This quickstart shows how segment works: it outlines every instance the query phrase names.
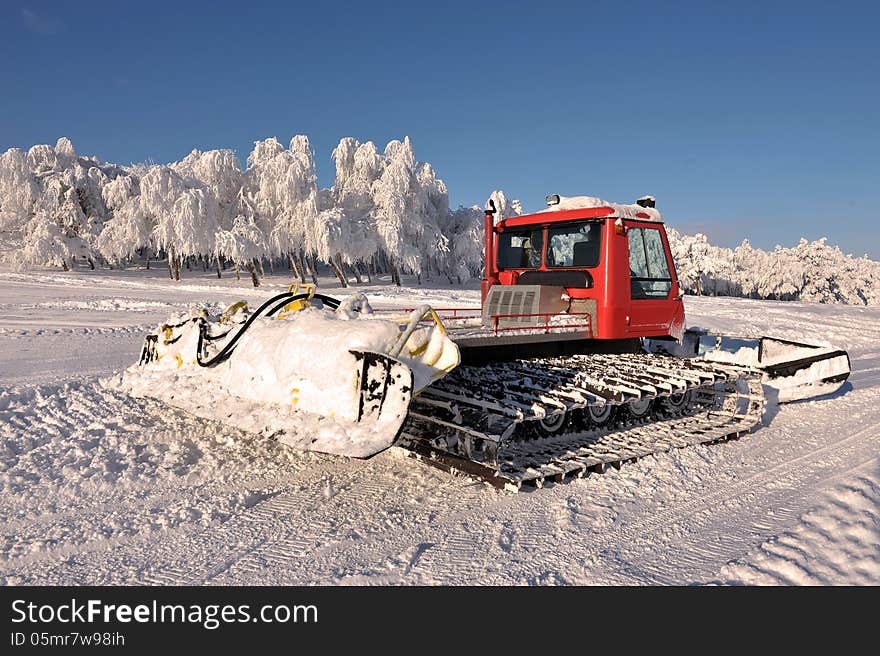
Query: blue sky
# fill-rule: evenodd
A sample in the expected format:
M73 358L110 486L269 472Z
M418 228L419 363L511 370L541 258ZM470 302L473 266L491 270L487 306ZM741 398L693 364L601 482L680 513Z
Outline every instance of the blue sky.
M747 238L763 248L824 236L847 251L880 259L880 11L876 3L674 2L437 2L363 3L161 2L2 2L0 6L0 150L70 137L79 152L119 163L176 160L194 148L233 147L244 161L254 140L276 135L285 144L296 133L308 134L316 151L321 184L332 185L331 150L344 135L383 144L409 134L420 160L431 162L449 186L452 205L481 203L495 187L521 199L526 210L539 210L547 193L596 195L622 202L651 192L670 224L729 246Z

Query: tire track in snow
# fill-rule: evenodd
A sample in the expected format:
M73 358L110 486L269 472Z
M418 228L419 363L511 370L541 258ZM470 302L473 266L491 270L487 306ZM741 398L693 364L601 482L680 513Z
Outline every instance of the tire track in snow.
M211 583L236 584L243 580L258 583L274 583L293 580L318 584L378 581L401 583L405 574L422 564L423 559L431 560L434 542L419 541L422 526L451 500L473 507L466 499L482 499L495 492L466 478L450 476L406 457L379 457L368 461L376 467L362 470L356 480L349 480L349 493L338 492L314 509L308 517L285 523L273 517L268 525L279 537L256 544L246 554L237 554L221 574L212 576ZM463 554L468 551L467 538L458 544ZM329 523L329 529L315 531L310 528ZM303 530L302 519L308 519L309 528Z
M780 535L775 535L745 557L722 568L720 575L721 581L727 583L803 585L831 584L867 585L880 583L880 488L875 465L871 464L855 472L855 477L830 489L818 504L800 517L796 525Z
M307 490L286 491L258 505L227 523L217 531L207 530L196 536L187 537L184 544L175 544L173 548L184 553L193 553L193 542L215 545L215 549L203 549L199 562L153 571L144 582L168 584L203 584L217 582L234 582L243 576L248 579L261 573L268 573L274 577L283 573L307 576L317 553L331 548L345 530L357 526L363 528L377 508L396 492L394 481L396 474L380 456L367 461L350 460L342 462L348 467L344 475L319 474ZM222 545L243 545L231 554Z
M43 327L36 328L22 328L4 327L0 328L0 334L5 339L18 339L31 341L35 337L60 336L70 337L74 336L123 335L138 334L143 336L156 329L156 324L152 323L144 323L146 324L129 325L114 327L88 326L79 326L47 328Z
M693 552L679 551L676 555L679 569L697 566L716 559L736 545L738 553L744 553L754 544L755 536L775 526L789 525L800 513L797 507L766 503L774 498L783 500L799 496L807 479L836 480L848 475L848 468L834 470L833 464L858 461L866 442L874 441L880 433L880 423L876 422L836 442L769 467L754 474L714 488L707 493L687 501L674 503L671 507L647 512L634 520L623 523L620 528L606 534L598 534L596 542L586 546L590 555L597 555L607 551L616 551L631 562L634 548L673 538L680 540L683 533L698 537L700 543ZM751 516L758 505L775 508L772 524L758 518L750 520L751 530L748 534L741 531L732 536L725 531L722 542L705 544L706 528L712 528L712 517L719 517L718 524L730 524L730 511ZM670 569L670 562L648 560L638 566L638 572L628 571L628 575L639 574L646 582L659 583L670 582L678 572ZM728 511L723 514L717 512L720 507Z
M219 526L202 527L193 517L158 530L163 537L157 540L156 530L146 527L75 536L60 534L55 542L4 564L2 571L8 575L33 576L39 568L52 568L54 580L67 581L75 563L91 562L88 568L109 573L102 583L117 581L113 577L124 562L138 581L149 583L207 583L219 577L247 576L252 571L297 569L300 577L309 575L298 562L319 550L332 551L341 531L355 526L360 530L376 521L376 510L393 497L402 478L412 477L413 460L392 459L390 463L377 459L367 462L341 459L323 460L311 457L314 467L306 465L294 474L296 491L289 484L252 507L226 509L231 516ZM65 453L51 454L53 445L68 449L69 443L87 439L90 444L73 448L86 451L93 462L104 457L98 445L114 434L144 435L146 443L158 429L170 445L210 431L216 425L146 399L133 399L92 383L20 388L0 393L0 429L39 436L38 450L47 445L46 461L65 457ZM111 494L84 509L74 502L56 512L40 511L27 519L11 518L6 528L19 535L45 535L73 525L101 528L112 516L148 513L151 505L167 513L166 503L186 506L190 492L176 475L166 482L151 475L148 482L127 481L122 494ZM200 485L218 471L212 462L199 476ZM65 495L66 485L61 480L52 496ZM445 482L445 476L431 468L427 476ZM212 445L199 441L195 449L210 453ZM89 486L87 481L79 480L71 495ZM198 472L199 455L188 466ZM73 559L68 566L61 560L72 553ZM26 549L28 545L19 538L16 547ZM246 449L246 444L237 444L231 450ZM181 471L189 477L194 471Z
M137 545L145 535L191 531L205 524L217 524L274 492L260 489L259 479L273 469L289 474L313 462L320 470L321 458L300 455L287 447L203 420L147 399L136 399L107 389L93 382L43 386L20 386L0 390L0 481L3 491L0 514L5 539L0 544L0 574L13 575L58 562L71 553L83 556L128 544Z
M273 497L237 515L220 527L210 527L192 534L176 536L166 541L143 577L143 582L150 584L173 585L204 585L219 576L266 544L280 544L283 539L280 532L285 524L296 523L293 519L307 517L312 509L319 507L323 496L322 480L316 473L315 479L308 482L300 482L296 491L291 491L289 487ZM301 534L288 537L284 544L288 554L305 556L309 538ZM353 479L356 473L348 476L348 480ZM327 527L320 521L320 528Z
M427 484L435 491L448 489L456 484L434 470L426 472L400 471L412 462L407 459L380 456L372 459L345 482L345 489L334 489L332 496L323 500L308 517L308 529L303 532L300 522L283 524L280 528L280 539L259 544L244 556L231 563L223 577L219 577L213 582L231 584L244 580L274 582L294 576L296 580L321 583L336 582L346 577L345 572L359 564L374 564L377 554L388 553L385 537L401 529L404 535L410 534L404 519L417 511L418 502L407 502L400 499L411 495ZM412 560L418 560L431 545L420 544L407 561L407 566L412 567ZM411 551L412 537L405 537L402 543Z

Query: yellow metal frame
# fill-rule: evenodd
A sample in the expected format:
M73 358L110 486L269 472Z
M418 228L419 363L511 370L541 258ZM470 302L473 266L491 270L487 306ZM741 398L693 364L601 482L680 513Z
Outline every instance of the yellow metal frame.
M448 334L445 326L439 316L433 308L430 308L424 312L416 322L411 321L411 317L407 320L408 324L406 328L402 330L395 345L389 354L394 357L399 356L409 338L419 325L426 317L430 317L434 322L438 330L443 334ZM415 356L420 353L411 353Z
M307 298L294 300L284 306L275 317L278 319L283 319L288 315L301 310L310 305L311 299L315 296L316 290L316 285L309 283L294 283L288 286L288 292L296 294L302 289L308 292Z
M309 298L313 297L316 291L316 285L312 283L293 283L289 285L287 291L295 294L298 293L301 288L310 291L310 296Z
M234 303L227 307L222 314L219 320L220 323L225 323L240 310L247 308L247 302L243 300Z

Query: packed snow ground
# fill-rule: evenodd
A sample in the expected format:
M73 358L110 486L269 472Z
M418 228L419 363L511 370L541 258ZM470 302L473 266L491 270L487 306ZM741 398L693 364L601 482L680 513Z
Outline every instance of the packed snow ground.
M848 349L854 366L850 384L834 396L770 409L762 429L735 442L690 448L647 458L606 474L518 494L503 493L423 465L394 449L366 461L299 452L279 442L199 419L147 399L134 399L100 385L100 379L136 361L144 333L172 313L196 302L245 299L255 305L288 284L285 276L269 277L260 290L195 272L173 284L158 270L117 272L0 272L0 527L0 582L8 584L114 583L345 584L880 583L880 308L686 297L688 323L714 329L798 338L814 336ZM477 289L403 288L379 284L361 287L377 305L412 306L426 301L445 306L477 304ZM322 279L322 292L338 293L335 283Z

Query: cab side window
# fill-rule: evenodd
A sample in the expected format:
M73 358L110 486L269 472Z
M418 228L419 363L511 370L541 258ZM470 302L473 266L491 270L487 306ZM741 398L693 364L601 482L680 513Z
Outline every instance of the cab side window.
M537 268L541 266L543 246L543 227L531 231L515 232L505 232L500 235L498 243L498 256L497 263L500 269Z
M627 231L629 243L629 255L631 275L631 299L666 299L669 293L672 281L659 228L631 228Z

